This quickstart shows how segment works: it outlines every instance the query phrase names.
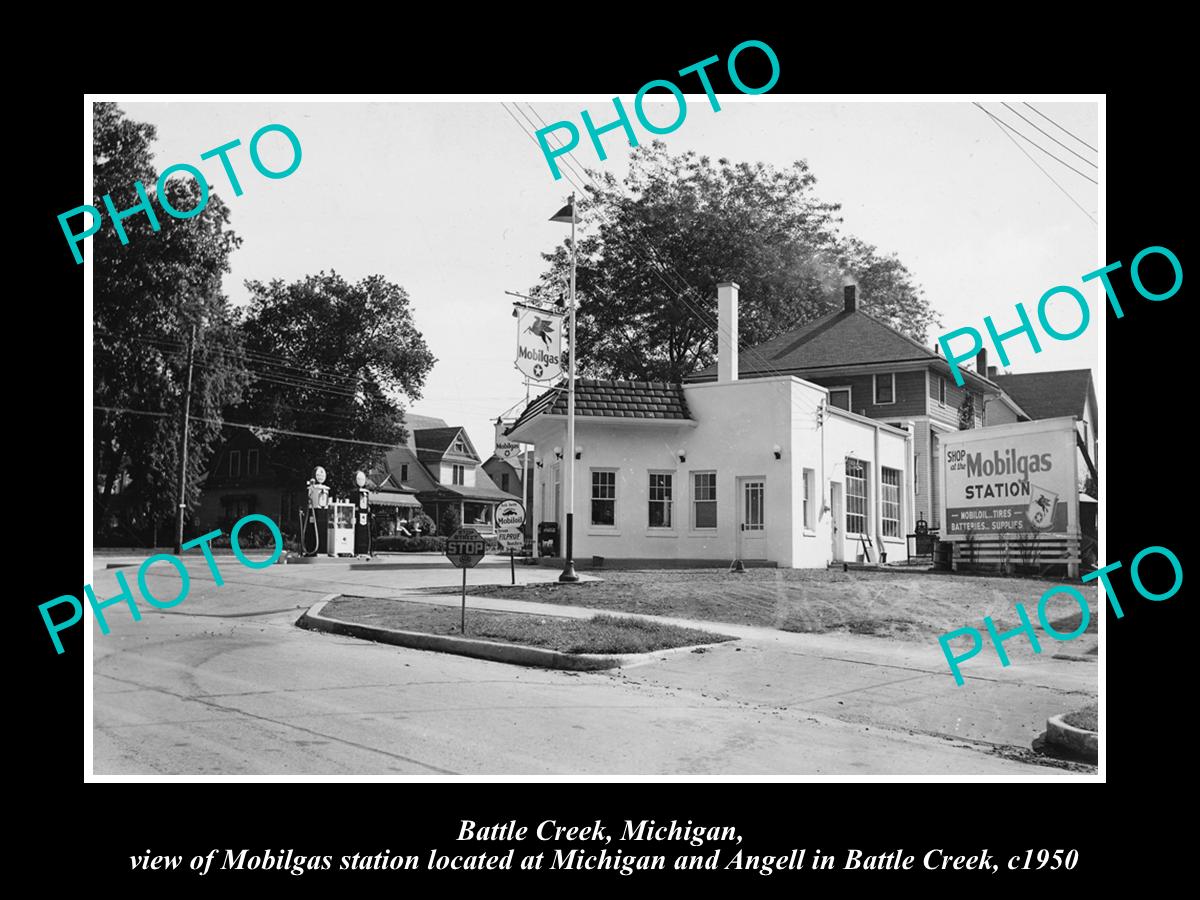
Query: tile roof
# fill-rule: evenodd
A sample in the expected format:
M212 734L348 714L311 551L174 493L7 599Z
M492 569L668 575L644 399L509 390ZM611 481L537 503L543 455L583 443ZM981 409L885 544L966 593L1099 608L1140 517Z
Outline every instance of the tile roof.
M690 415L681 385L661 382L585 379L576 379L576 412L578 416L602 418L663 419L690 420ZM512 426L505 430L510 433L539 414L566 415L568 400L565 382L535 398Z
M994 376L993 381L1012 397L1031 418L1036 420L1067 416L1080 417L1087 406L1092 388L1091 369L1079 369Z
M917 341L904 335L860 309L852 312L836 311L739 353L739 376L782 374L790 371L866 363L908 362L927 360L933 362L945 360L941 356ZM710 380L716 376L717 368L715 364L691 374L687 380Z

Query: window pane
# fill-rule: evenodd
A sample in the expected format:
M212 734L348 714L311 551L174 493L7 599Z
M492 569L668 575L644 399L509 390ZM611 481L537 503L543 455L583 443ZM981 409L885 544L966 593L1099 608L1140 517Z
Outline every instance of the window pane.
M875 391L876 395L875 400L876 403L890 403L894 400L893 393L893 376L890 374L877 374L875 377Z
M829 394L829 401L830 405L838 407L849 412L850 406L850 391L843 389L840 390L831 390Z
M717 524L716 519L716 501L698 501L695 505L695 510L696 528L715 528Z
M592 524L612 526L615 522L614 517L614 501L610 500L602 500L594 499L592 502Z
M865 533L867 518L867 494L865 466L862 462L847 456L845 466L846 519L845 528L848 533Z

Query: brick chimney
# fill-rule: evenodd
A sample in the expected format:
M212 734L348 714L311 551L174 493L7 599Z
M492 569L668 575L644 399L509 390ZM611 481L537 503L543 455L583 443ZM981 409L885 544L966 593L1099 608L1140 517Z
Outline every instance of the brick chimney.
M844 286L844 311L848 313L854 312L857 308L856 291L856 286L853 284L848 284Z
M998 373L998 366L987 366L987 375L988 379L994 381Z
M976 359L976 370L979 375L985 376L988 368L987 363L987 353L986 348L979 350Z
M718 297L718 382L736 381L738 377L738 296L739 286L732 282L724 282L717 285Z

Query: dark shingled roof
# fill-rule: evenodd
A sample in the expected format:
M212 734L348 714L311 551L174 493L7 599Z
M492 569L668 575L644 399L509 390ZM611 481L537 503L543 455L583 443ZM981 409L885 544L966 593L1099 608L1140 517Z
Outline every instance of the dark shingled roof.
M842 366L857 363L880 363L942 360L941 356L913 339L904 335L860 309L850 312L839 310L739 353L739 376L768 375L798 370ZM717 365L711 365L690 375L687 380L711 380L717 375Z
M584 379L576 379L576 416L607 418L660 419L690 420L690 415L681 385L660 382ZM535 399L513 425L506 429L507 434L541 413L566 416L568 401L565 381Z
M445 451L461 431L461 427L445 427L414 429L413 433L416 439L416 444L420 450Z
M1087 406L1092 385L1091 369L1081 369L1004 375L997 375L993 380L1034 420L1071 416L1080 417Z

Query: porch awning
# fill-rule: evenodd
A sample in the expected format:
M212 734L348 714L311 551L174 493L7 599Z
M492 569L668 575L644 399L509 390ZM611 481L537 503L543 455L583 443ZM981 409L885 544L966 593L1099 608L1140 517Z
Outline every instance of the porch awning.
M369 501L371 505L419 508L422 506L413 494L389 493L379 492L377 493L372 493Z

